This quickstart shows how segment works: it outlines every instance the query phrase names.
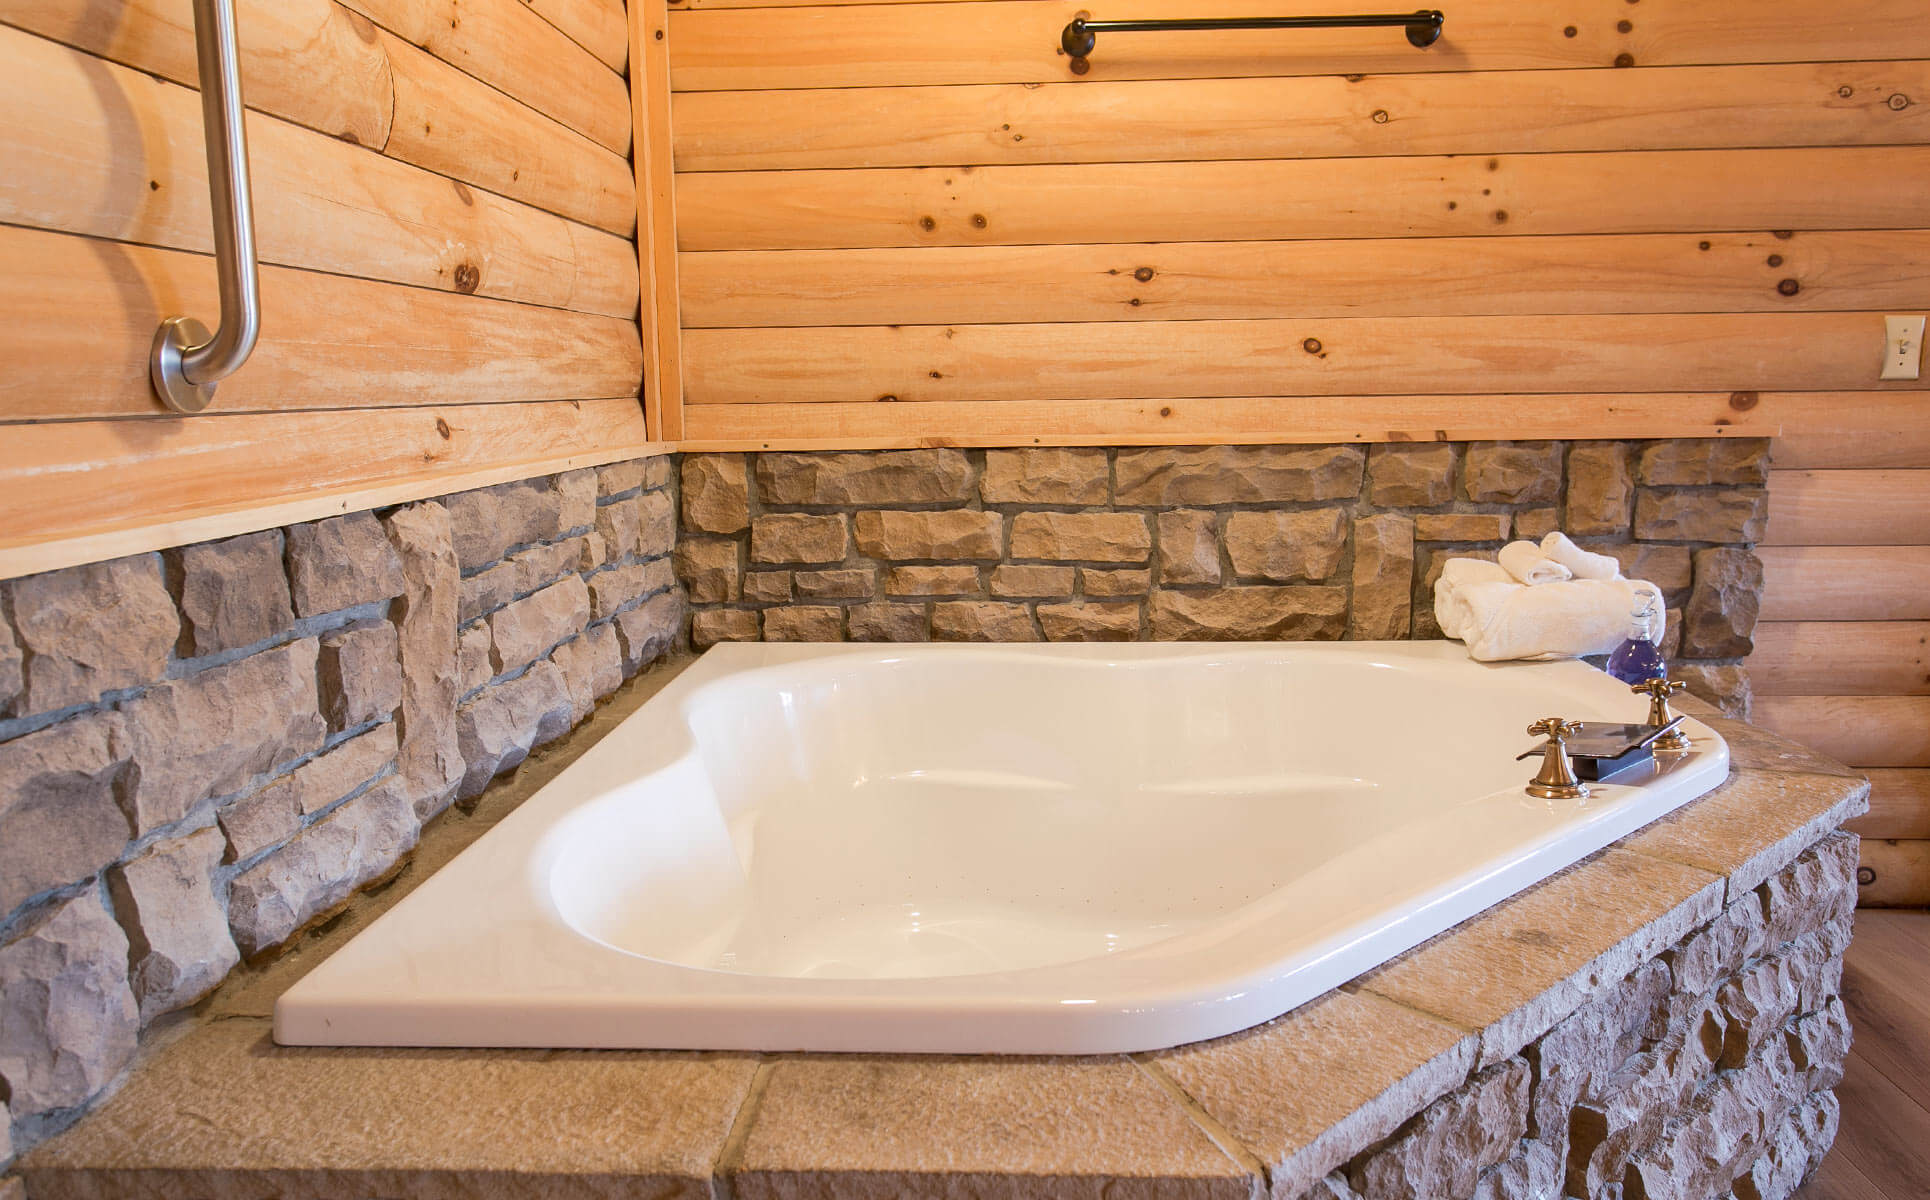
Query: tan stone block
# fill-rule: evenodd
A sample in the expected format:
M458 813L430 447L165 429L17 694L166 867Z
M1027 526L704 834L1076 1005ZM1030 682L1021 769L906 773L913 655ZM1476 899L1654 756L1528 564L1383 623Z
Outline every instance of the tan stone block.
M1331 991L1275 1020L1242 1033L1152 1054L1151 1061L1268 1168L1274 1196L1293 1197L1398 1129L1419 1110L1464 1082L1474 1059L1475 1038L1466 1032L1374 995Z
M641 485L645 490L655 490L667 487L674 467L673 456L666 454L653 456L642 460L633 460L641 463L643 473Z
M1672 1031L1661 1043L1634 1055L1600 1081L1599 1093L1573 1109L1566 1177L1570 1192L1597 1196L1624 1176L1630 1155L1655 1141L1667 1121L1685 1107L1716 1067L1713 1056L1721 1050L1721 1020L1714 1012L1699 1004L1683 1027Z
M763 636L766 641L819 642L838 642L843 640L843 609L835 606L810 606L801 605L768 609L763 612Z
M1562 529L1558 510L1552 507L1547 507L1520 511L1513 514L1511 536L1514 540L1528 540L1538 544L1550 533Z
M1664 959L1680 992L1690 996L1705 996L1763 949L1765 936L1764 904L1756 893L1750 892L1729 903L1714 921L1692 934L1665 954Z
M118 857L133 831L116 798L132 752L119 714L90 712L0 744L0 918L36 894L86 879Z
M464 696L490 681L495 674L490 655L491 640L486 622L478 621L463 630L459 638L459 658L462 684L459 691Z
M549 660L560 672L571 701L571 719L573 724L580 724L594 712L598 702L621 686L624 680L624 663L616 626L610 622L592 627L577 637L561 644L550 653Z
M938 603L932 606L931 635L933 640L975 642L1030 642L1040 640L1031 616L1025 605L990 601L952 601Z
M1069 597L1073 591L1075 574L1073 568L1056 566L1002 564L991 571L990 592L998 597L1030 597L1053 598Z
M1347 594L1344 588L1317 586L1281 587L1250 586L1195 593L1162 591L1153 594L1150 616L1152 638L1159 641L1240 640L1338 640L1346 630Z
M679 541L674 553L677 577L682 580L691 603L717 603L735 601L740 595L739 543L732 540L705 538L684 538Z
M1631 579L1641 579L1654 583L1665 592L1672 593L1688 588L1692 580L1692 553L1687 547L1638 543L1610 543L1586 542L1582 547L1591 552L1610 555L1619 561L1623 575Z
M141 1179L142 1195L231 1200L271 1195L333 1200L388 1196L425 1200L636 1195L690 1197L709 1195L709 1177L756 1069L753 1056L634 1052L371 1049L352 1051L276 1047L266 1021L230 1020L205 1025L161 1053L90 1119L34 1152L21 1167L36 1194L118 1191L128 1179Z
M642 523L641 496L632 496L603 503L597 508L594 532L601 540L609 561L620 561L637 554Z
M979 593L979 568L967 565L900 566L890 568L885 575L885 592L891 596L954 596L975 595Z
M1561 493L1563 446L1557 442L1474 442L1467 447L1463 475L1464 494L1470 500L1479 503L1543 505L1555 502Z
M797 571L794 580L797 595L801 598L824 599L870 599L875 593L877 584L874 569L867 567L825 570Z
M544 656L556 645L585 628L591 619L590 592L581 577L572 574L545 588L499 610L488 618L492 639L492 664L498 674L512 672Z
M1420 542L1492 542L1506 540L1510 526L1510 513L1439 513L1415 515L1415 539Z
M1359 494L1366 454L1359 446L1224 446L1119 450L1115 466L1115 503L1122 506L1164 507L1245 503L1293 503L1352 498Z
M169 551L166 557L174 564L180 581L180 603L191 654L197 656L245 647L282 633L293 624L294 618L283 557L283 541L280 531L269 530L223 541L203 543Z
M558 515L557 525L559 533L585 531L593 525L597 498L597 477L594 468L584 468L579 470L557 474L552 478L552 488L557 497Z
M320 702L332 732L340 732L371 721L386 720L401 703L402 679L396 627L383 619L358 623L325 635L319 640L318 673Z
M1032 448L986 451L985 468L978 488L985 504L1091 506L1106 504L1109 488L1109 466L1105 449Z
M1172 510L1159 513L1156 518L1159 546L1159 582L1164 585L1219 585L1222 571L1215 513L1202 510Z
M267 849L284 843L301 828L301 817L298 803L292 789L272 784L263 789L223 806L216 814L228 846L223 861L232 863L249 859Z
M847 613L848 639L854 642L921 642L929 640L929 619L924 605L875 602L851 607Z
M908 512L906 511L862 511L855 515L856 542L860 553L876 558L895 561L938 560L970 560L995 561L1001 557L1002 517L996 512L957 510Z
M637 552L644 558L655 558L669 554L674 547L677 537L676 507L668 492L646 492L637 499L640 524L638 536Z
M1135 602L1043 604L1038 606L1038 620L1047 641L1132 641L1138 639L1141 631L1141 605Z
M654 588L650 570L646 564L632 562L608 567L586 577L586 586L590 602L589 619L606 620L627 608Z
M388 769L397 754L397 732L394 724L384 724L344 741L307 761L264 787L258 795L279 791L285 793L301 813L311 815L329 807Z
M731 454L685 454L681 466L682 520L686 529L723 534L737 533L749 527L748 476L743 456Z
M1723 904L1723 880L1705 870L1612 847L1541 882L1360 978L1363 988L1481 1033L1481 1066L1509 1058L1575 1010L1605 981L1618 980L1717 915Z
M522 675L484 689L457 711L457 728L464 769L459 796L464 799L480 794L493 778L520 765L532 749L566 733L573 723L573 702L561 671L547 659L533 663Z
M186 836L157 843L136 858L115 867L108 875L110 891L130 944L131 982L143 1026L158 1016L192 1004L213 989L239 960L222 905L214 893L213 878L225 844L219 831L208 826Z
M1226 517L1225 542L1229 560L1237 576L1274 582L1326 579L1334 573L1346 548L1349 528L1346 509L1338 507L1288 512L1235 512Z
M1762 909L1761 945L1772 948L1796 939L1832 923L1850 919L1856 906L1860 841L1856 834L1838 832L1821 840L1788 865L1772 875L1750 895L1737 902L1739 906L1754 900Z
M1353 640L1405 640L1411 628L1414 564L1414 524L1411 518L1389 514L1355 519L1353 530L1354 553L1351 604L1348 616L1348 637Z
M461 569L467 573L497 561L513 548L553 540L561 531L559 498L545 479L527 479L441 497L440 503L448 513L454 550ZM291 553L295 544L300 526L289 529ZM297 610L303 612L300 581L297 575Z
M1682 650L1686 656L1700 658L1743 657L1753 652L1753 634L1759 615L1764 582L1762 562L1751 550L1723 547L1695 552L1694 589L1684 613Z
M764 604L787 603L793 596L793 572L780 570L776 571L753 571L744 576L743 597L748 602Z
M761 622L759 613L752 610L711 610L693 613L691 634L693 647L700 651L720 642L731 641L761 641Z
M1868 781L1854 778L1733 769L1729 784L1667 815L1621 842L1628 849L1690 865L1728 878L1730 901L1741 898L1847 820L1867 810Z
M373 513L364 512L292 526L286 530L286 553L294 610L299 616L308 617L392 598L404 591L403 564ZM476 566L501 556L499 550L477 560Z
M1685 438L1652 443L1642 449L1638 471L1644 485L1677 486L1728 485L1762 485L1768 481L1770 443L1767 439Z
M4 611L0 611L0 716L8 715L25 687L24 672L24 657L10 623L5 616Z
M972 496L973 470L964 451L953 449L812 453L768 453L759 455L756 472L760 497L766 505L822 505L855 506L916 505L966 501Z
M645 460L633 459L622 462L607 464L596 468L598 498L608 498L639 490L644 484ZM668 463L668 458L657 458L648 461Z
M1141 563L1149 559L1152 538L1146 518L1140 514L1107 512L1062 513L1052 512L1022 512L1013 517L1010 554L1013 559L1066 562Z
M453 799L463 772L455 716L464 678L457 637L460 587L450 519L440 504L424 503L402 508L385 519L387 534L403 565L406 590L390 611L396 625L403 676L402 698L397 717L402 731L397 770L400 785L410 797L421 820L444 810Z
M626 678L675 648L682 634L685 614L684 604L676 592L665 592L650 597L641 604L618 615L614 622L623 656L624 672Z
M1087 597L1143 596L1151 589L1151 571L1146 569L1102 570L1082 567L1079 572L1082 589Z
M1626 535L1629 528L1634 488L1628 462L1628 449L1623 443L1611 442L1579 442L1570 449L1567 462L1568 482L1565 504L1565 531L1572 537L1595 535Z
M158 555L140 555L14 579L10 584L16 633L28 656L25 694L15 705L20 714L47 712L96 701L103 693L143 685L161 678L180 629L176 608L164 585Z
M750 545L750 560L755 563L840 563L846 558L849 548L849 537L845 518L839 515L765 514L753 521Z
M1677 659L1669 663L1669 676L1685 683L1690 694L1703 698L1716 706L1723 715L1745 721L1750 718L1753 705L1753 691L1747 667L1739 665L1719 666Z
M1453 497L1456 448L1448 443L1416 444L1384 443L1375 445L1369 450L1367 470L1367 497L1377 507L1430 507L1448 503Z
M820 1195L862 1200L886 1200L906 1196L994 1195L1020 1200L1073 1196L1245 1199L1258 1183L1187 1118L1184 1109L1131 1060L1121 1057L1091 1059L891 1058L868 1056L813 1056L776 1061L729 1183L741 1200Z
M1459 1089L1435 1101L1389 1143L1352 1165L1349 1180L1364 1200L1402 1200L1416 1196L1463 1196L1472 1194L1480 1173L1510 1157L1526 1133L1530 1071L1527 1062L1515 1057L1484 1070Z
M1535 1138L1565 1147L1570 1141L1571 1116L1578 1103L1601 1099L1606 1080L1647 1042L1652 1026L1667 1024L1672 979L1667 965L1651 959L1626 978L1597 992L1528 1049L1538 1071L1532 1098L1529 1132Z
M86 889L47 911L0 947L0 1077L7 1081L9 1117L14 1121L80 1105L109 1084L134 1054L139 1012L127 979L129 943L102 903L98 889Z
M578 569L578 564L586 557L601 557L609 553L605 541L605 531L550 544L533 546L511 554L498 563L462 580L459 620L465 622L486 614L529 594ZM588 548L593 541L598 548L594 555Z
M1723 490L1671 491L1639 488L1635 511L1635 536L1643 540L1736 543L1757 543L1763 539L1767 520L1767 493L1763 490Z

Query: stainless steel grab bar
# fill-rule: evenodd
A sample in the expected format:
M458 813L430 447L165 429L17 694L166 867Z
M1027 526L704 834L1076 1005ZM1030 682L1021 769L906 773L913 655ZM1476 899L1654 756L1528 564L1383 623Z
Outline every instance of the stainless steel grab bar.
M163 320L152 344L149 374L156 394L170 409L187 414L203 412L213 400L217 384L244 364L257 343L260 329L260 303L237 36L233 0L194 0L197 55L220 302L220 325L212 335L201 321L187 315Z

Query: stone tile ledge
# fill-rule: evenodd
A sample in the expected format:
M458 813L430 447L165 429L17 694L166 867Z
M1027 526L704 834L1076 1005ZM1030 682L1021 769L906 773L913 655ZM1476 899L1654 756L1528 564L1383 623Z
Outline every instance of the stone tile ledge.
M1413 1194L1412 1170L1432 1171L1422 1191L1448 1200L1556 1195L1563 1170L1582 1170L1528 1114L1559 1081L1554 1055L1574 1029L1633 1011L1659 975L1680 1029L1701 1018L1704 1072L1694 1099L1780 1080L1787 1120L1757 1131L1763 1157L1750 1170L1799 1178L1835 1134L1829 1037L1848 1045L1828 967L1847 941L1855 839L1834 831L1867 808L1868 781L1779 737L1724 721L1735 754L1731 780L1712 794L1288 1015L1233 1036L1144 1055L1056 1058L558 1051L296 1049L274 1046L266 1018L279 991L413 885L405 881L277 964L231 980L202 1011L201 1023L154 1055L110 1102L15 1165L32 1200L113 1197L685 1197L1276 1197L1282 1200ZM1687 1115L1642 1134L1666 1145L1637 1153L1611 1135L1593 1152L1647 1173L1672 1170L1696 1127ZM618 710L497 791L530 792L624 715ZM1823 963L1777 1006L1762 981ZM1707 1014L1720 999L1732 1013L1712 1043ZM421 875L456 851L424 843Z

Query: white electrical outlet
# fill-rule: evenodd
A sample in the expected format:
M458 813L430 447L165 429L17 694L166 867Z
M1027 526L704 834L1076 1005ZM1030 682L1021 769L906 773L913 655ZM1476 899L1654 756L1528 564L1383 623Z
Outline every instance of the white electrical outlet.
M1887 316L1885 350L1880 379L1886 380L1919 380L1926 323L1924 316Z

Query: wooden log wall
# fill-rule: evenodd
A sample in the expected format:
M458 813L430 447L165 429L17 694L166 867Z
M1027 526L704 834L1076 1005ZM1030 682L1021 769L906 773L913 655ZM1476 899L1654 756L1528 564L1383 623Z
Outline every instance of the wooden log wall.
M0 0L0 110L7 146L0 194L0 578L646 452L653 437L637 399L644 370L629 69L631 36L622 0L239 0L237 17L261 267L263 331L258 351L199 418L169 416L147 384L147 348L162 317L185 312L213 325L218 312L190 0Z

